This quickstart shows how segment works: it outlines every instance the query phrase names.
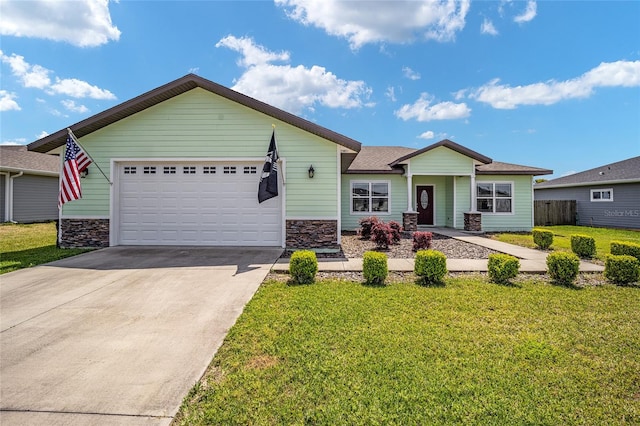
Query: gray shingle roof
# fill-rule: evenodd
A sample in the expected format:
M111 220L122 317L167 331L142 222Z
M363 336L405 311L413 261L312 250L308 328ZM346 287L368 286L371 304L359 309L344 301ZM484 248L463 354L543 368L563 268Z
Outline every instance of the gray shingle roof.
M352 139L287 112L208 80L194 74L187 75L106 110L69 127L78 138L82 137L143 110L198 87L206 90L294 126L357 152L362 144ZM66 143L67 132L65 128L28 145L29 150L46 153Z
M533 175L535 176L540 175L553 174L552 170L528 166L508 163L494 161L492 163L476 166L476 173L480 175L493 174L498 175L502 174L509 175Z
M401 167L392 167L390 164L396 159L416 151L415 149L396 146L363 146L360 151L347 170L347 173L381 173L402 174L405 170Z
M31 152L27 150L27 146L9 146L0 146L0 170L5 171L17 172L21 171L29 173L59 174L60 162L60 157L56 155L52 155L35 152Z
M581 172L540 183L535 185L536 189L597 184L604 184L640 181L640 156L605 165Z

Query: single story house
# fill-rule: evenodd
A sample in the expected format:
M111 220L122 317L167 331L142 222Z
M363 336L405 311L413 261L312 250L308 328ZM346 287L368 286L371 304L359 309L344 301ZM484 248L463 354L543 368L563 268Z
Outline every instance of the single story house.
M463 229L467 215L469 229L498 230L530 230L533 224L533 176L549 174L551 170L497 162L447 139L419 150L399 147L365 147L359 142L267 104L195 75L189 74L69 127L94 161L82 183L83 199L64 204L61 220L61 246L168 245L211 245L303 247L326 248L340 244L340 230L355 230L361 217L375 215L385 220L399 220L409 231L424 226L446 226ZM275 131L280 162L278 173L279 195L262 203L257 202L257 190L271 135ZM68 131L63 129L28 145L30 150L43 153L61 153ZM107 179L96 170L96 164L105 172Z
M640 156L639 156L536 184L534 188L534 194L535 200L576 200L577 225L633 229L640 229Z
M57 201L59 188L59 179L60 160L59 156L28 151L27 146L9 146L0 146L0 222L13 222L24 223L50 221L58 219Z

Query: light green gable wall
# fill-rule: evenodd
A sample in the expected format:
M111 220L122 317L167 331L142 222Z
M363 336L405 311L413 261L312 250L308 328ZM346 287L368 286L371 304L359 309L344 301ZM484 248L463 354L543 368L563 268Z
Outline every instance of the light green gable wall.
M473 160L466 156L443 146L440 146L411 159L410 164L411 174L437 174L460 175L469 175L473 170Z
M513 182L514 186L514 214L482 214L482 229L487 232L496 231L528 231L532 229L532 211L533 207L532 203L533 195L532 176L527 176L481 175L476 177L476 182L481 182L485 181L492 182Z
M435 226L446 226L448 214L447 207L447 182L449 178L445 176L413 176L413 207L415 210L417 206L416 193L416 186L421 185L435 185L435 194L434 192L435 204Z
M455 177L456 193L456 229L464 229L464 212L470 211L471 207L471 191L470 187L471 177Z
M196 88L113 124L84 137L80 141L106 174L110 174L110 158L204 158L265 157L272 129L272 124L276 124L276 134L280 158L286 158L286 216L291 217L337 217L338 211L336 190L338 183L338 161L336 144L328 141L202 89ZM93 165L90 176L82 180L83 199L64 204L64 216L96 216L109 217L109 185ZM309 180L307 170L312 163L316 171L315 177Z
M351 181L390 181L391 214L387 215L376 215L385 222L392 220L397 221L402 224L402 213L407 210L407 186L406 179L400 175L376 174L359 175L351 174L343 174L341 187L342 205L342 221L341 226L343 230L356 230L359 226L359 220L364 217L370 216L370 214L351 214L350 210L351 208Z

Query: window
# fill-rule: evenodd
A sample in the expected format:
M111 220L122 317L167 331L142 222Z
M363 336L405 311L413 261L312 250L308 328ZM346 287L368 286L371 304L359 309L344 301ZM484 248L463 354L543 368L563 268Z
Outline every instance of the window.
M176 167L174 166L164 166L163 170L164 174L176 174Z
M593 202L613 202L613 188L608 188L606 189L593 189L589 192L591 193L590 200Z
M143 174L156 174L156 167L154 166L144 166L143 169Z
M203 174L215 174L216 172L216 167L214 166L203 166Z
M351 213L389 213L389 182L351 182Z
M497 182L477 182L477 209L479 212L490 213L513 213L513 183Z
M124 166L124 174L136 174L136 166Z
M183 166L183 174L196 174L196 167L194 166Z
M257 167L255 166L244 166L244 174L257 174Z
M224 166L223 169L223 174L236 174L236 166Z

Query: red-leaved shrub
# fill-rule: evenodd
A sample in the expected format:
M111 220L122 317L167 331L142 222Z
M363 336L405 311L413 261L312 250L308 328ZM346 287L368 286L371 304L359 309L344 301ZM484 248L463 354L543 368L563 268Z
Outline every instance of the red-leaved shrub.
M387 249L389 245L393 243L392 235L392 231L391 227L387 224L381 221L374 224L371 230L371 240L375 242L378 249Z
M389 221L388 224L391 230L391 236L393 244L397 244L399 243L401 238L401 234L403 230L401 225L398 222L394 221Z
M431 247L433 234L431 232L417 231L413 233L413 251L423 250L430 249Z
M360 219L359 224L360 224L360 228L358 232L362 239L370 239L373 226L380 222L378 218L374 216L370 216L372 217L367 217Z

